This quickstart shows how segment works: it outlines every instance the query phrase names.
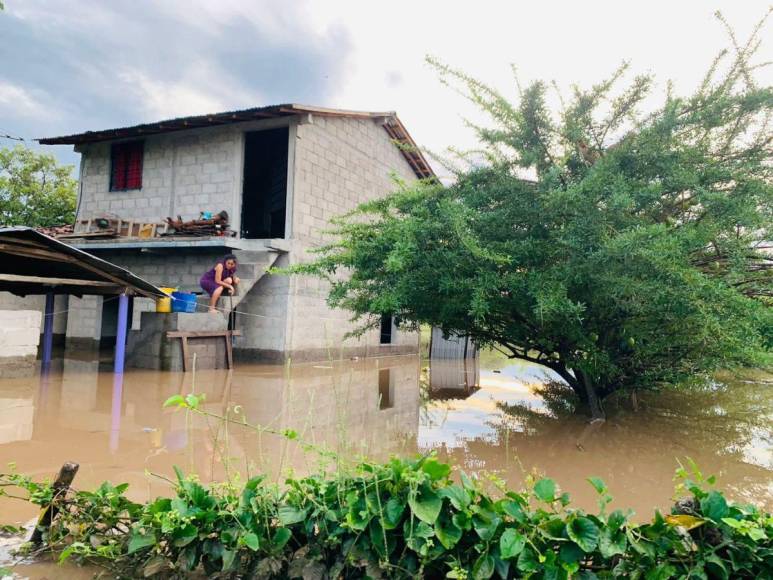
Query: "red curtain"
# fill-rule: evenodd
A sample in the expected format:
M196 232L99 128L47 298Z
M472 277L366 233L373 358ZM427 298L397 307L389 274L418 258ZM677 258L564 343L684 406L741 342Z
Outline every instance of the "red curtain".
M142 184L143 142L133 142L112 145L112 157L111 190L117 190L141 189Z

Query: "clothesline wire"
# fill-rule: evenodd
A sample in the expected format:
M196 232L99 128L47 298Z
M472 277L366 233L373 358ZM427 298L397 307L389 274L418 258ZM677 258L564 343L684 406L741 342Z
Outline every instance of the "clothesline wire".
M224 313L227 314L233 313L251 317L270 318L269 316L252 313L236 310L228 310L227 308L219 307L215 307L215 309ZM51 315L54 316L67 313L72 310L76 310L73 308L68 308L66 309L52 312ZM103 300L103 304L116 299L119 297L117 296L105 297ZM196 308L209 308L208 305L197 303L196 304ZM167 296L173 300L183 300L172 296Z

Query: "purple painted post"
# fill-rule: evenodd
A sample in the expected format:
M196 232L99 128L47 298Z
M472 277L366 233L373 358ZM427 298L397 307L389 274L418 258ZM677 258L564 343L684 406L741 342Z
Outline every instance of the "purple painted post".
M128 321L128 314L129 296L124 294L119 295L118 314L114 367L114 373L123 373L125 358L125 351L127 335Z
M53 337L53 324L55 297L54 292L48 292L46 296L44 320L44 326L42 352L42 367L45 369L50 365L52 357Z
M119 446L120 432L122 413L122 403L123 375L122 371L114 373L111 409L111 422L109 438L109 448L111 453L117 453Z

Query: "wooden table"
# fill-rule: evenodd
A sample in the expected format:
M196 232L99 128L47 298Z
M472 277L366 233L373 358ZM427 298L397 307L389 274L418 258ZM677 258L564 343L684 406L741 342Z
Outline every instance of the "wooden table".
M188 348L188 339L220 337L224 338L226 351L226 363L228 369L233 369L232 337L237 336L241 336L241 331L237 330L226 330L222 331L170 331L166 333L167 338L180 338L182 342L182 360L183 372L187 371L189 349Z

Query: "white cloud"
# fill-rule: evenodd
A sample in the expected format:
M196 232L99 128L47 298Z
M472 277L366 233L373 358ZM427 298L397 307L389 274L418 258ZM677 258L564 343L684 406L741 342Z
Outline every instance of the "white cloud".
M204 66L197 66L195 74L187 75L181 80L169 81L151 77L139 69L126 69L117 75L125 90L133 93L134 100L141 108L140 115L145 122L176 117L217 112L234 108L234 103L247 107L254 95L238 94L231 85L220 80L216 72Z
M44 120L50 119L54 117L55 111L51 110L44 104L45 98L43 95L36 95L34 91L28 90L20 86L16 85L0 80L0 116L5 118L20 117L32 118Z

